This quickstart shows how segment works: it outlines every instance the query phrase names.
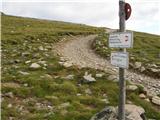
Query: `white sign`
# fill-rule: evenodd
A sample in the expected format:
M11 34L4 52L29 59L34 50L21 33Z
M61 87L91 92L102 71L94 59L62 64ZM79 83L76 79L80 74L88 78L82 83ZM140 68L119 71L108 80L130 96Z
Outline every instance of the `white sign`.
M129 48L133 46L133 32L119 32L115 33L110 33L109 38L109 47L114 48Z
M128 68L129 62L128 53L120 52L114 52L112 53L111 54L111 64L118 67L123 68Z

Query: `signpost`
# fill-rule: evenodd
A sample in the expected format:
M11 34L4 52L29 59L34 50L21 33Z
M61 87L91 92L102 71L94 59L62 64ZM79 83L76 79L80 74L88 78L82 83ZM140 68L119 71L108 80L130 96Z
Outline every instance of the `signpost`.
M128 68L129 64L128 53L118 52L114 52L112 53L111 54L111 64L118 67L124 68Z
M128 20L131 14L131 6L127 3L125 3L125 0L119 0L119 32L115 33L111 33L109 36L109 47L114 48L120 48L119 52L117 52L111 53L111 64L116 66L119 67L119 97L118 114L118 120L125 120L125 110L126 92L126 84L124 76L125 72L125 69L128 68L129 61L128 58L128 53L126 52L126 48L129 48L133 46L133 33L129 32L125 32L125 20Z
M133 32L120 32L116 33L111 33L109 36L109 47L114 48L129 48L133 46Z

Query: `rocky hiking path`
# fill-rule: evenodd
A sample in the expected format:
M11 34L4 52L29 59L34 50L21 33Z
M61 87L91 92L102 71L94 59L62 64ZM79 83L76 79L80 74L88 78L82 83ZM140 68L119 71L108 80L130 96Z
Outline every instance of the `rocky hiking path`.
M97 69L103 70L112 74L113 74L113 78L118 78L118 68L112 66L108 60L103 58L98 55L91 49L91 45L94 40L94 37L95 39L96 35L89 35L91 36L81 37L74 37L70 40L59 42L54 48L54 49L60 57L61 55L61 61L66 61L66 65L68 66L75 65L81 68L83 67L87 67ZM131 72L133 71L126 70L126 79L132 81L130 82L141 84L146 88L149 93L149 94L154 95L160 94L160 79L156 79L146 76L139 74Z

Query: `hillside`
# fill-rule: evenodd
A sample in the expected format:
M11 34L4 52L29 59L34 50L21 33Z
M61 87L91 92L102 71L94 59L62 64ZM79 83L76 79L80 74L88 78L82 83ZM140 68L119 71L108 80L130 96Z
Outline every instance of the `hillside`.
M133 48L131 48L127 49L130 55L130 69L131 69L135 72L143 74L156 78L160 78L160 37L159 35L155 35L139 32L134 32L134 41ZM101 33L94 41L92 46L95 51L102 56L109 59L111 51L117 51L117 50L112 48L112 49L108 47L108 41L108 37L109 37L107 33Z
M2 48L2 77L1 81L2 91L2 119L5 120L13 119L14 120L45 120L43 119L52 120L89 120L95 113L99 111L107 105L111 105L116 106L118 103L118 91L119 93L117 82L112 82L109 78L111 74L108 72L106 72L89 68L77 68L76 66L72 66L64 67L59 62L64 60L56 55L53 48L58 41L64 42L68 40L74 39L78 37L85 36L92 34L98 34L104 31L102 28L98 28L85 25L68 23L64 22L42 20L10 16L6 15L2 15L2 38L1 42ZM143 92L143 87L139 86L135 92L127 92L127 99L137 105L141 106L145 109L147 117L155 119L160 119L160 114L157 107L156 107L151 103L139 98L139 94ZM87 72L97 79L97 81L93 83L86 83L83 81L83 77ZM131 84L128 81L127 84Z

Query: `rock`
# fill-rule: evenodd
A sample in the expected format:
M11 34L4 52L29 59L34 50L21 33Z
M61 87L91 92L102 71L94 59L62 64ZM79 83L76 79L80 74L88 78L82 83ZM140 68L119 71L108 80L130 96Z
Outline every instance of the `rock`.
M8 104L7 107L10 108L12 107L12 104Z
M7 92L9 93L5 93L5 96L11 98L13 98L14 97L12 92Z
M38 63L43 65L46 64L46 61L39 61Z
M44 50L43 46L39 46L39 48L38 49L42 51Z
M51 79L52 79L52 76L48 74L45 74L45 77Z
M62 64L64 65L63 66L66 68L71 67L73 64L70 62L66 62Z
M135 62L135 64L134 68L138 69L139 68L142 66L141 62Z
M87 83L91 83L96 81L96 80L93 76L92 78L92 74L87 75L86 72L84 76L83 75L84 81L83 82Z
M85 91L86 94L91 95L92 93L92 92L88 87Z
M58 107L59 109L66 108L70 106L70 103L68 102L64 103L63 103L59 106Z
M115 75L109 75L108 80L118 81L117 76Z
M19 72L20 74L25 75L29 75L31 73L20 71Z
M118 120L117 117L116 112L116 108L114 107L109 106L108 108L108 106L106 107L98 113L93 116L90 120Z
M31 61L29 60L24 63L26 64L31 63Z
M96 74L96 77L99 78L103 77L103 74Z
M160 72L160 70L155 68L150 68L150 71L154 73L156 73Z
M73 80L74 79L74 75L69 75L65 77L64 78L64 79Z
M150 102L149 98L145 98L147 99L144 99L145 101Z
M77 93L77 96L81 96L83 94Z
M153 102L151 103L155 103L153 104L160 106L160 97L156 96L154 96L151 101Z
M28 87L28 84L26 83L22 85L24 85L24 87Z
M109 104L109 103L108 99L101 99L101 101L107 103L105 104Z
M29 56L31 54L29 52L26 52L22 53L22 56Z
M125 106L126 115L125 113L125 119L128 120L147 120L144 118L146 118L144 114L145 112L143 108L139 106L127 104ZM118 107L114 107L110 106L108 108L108 106L106 107L101 111L93 116L90 120L118 120Z
M142 99L145 99L147 97L142 93L138 96Z
M125 104L125 109L127 116L126 115L126 120L143 120L141 116L142 115L145 113L144 109L142 107L134 105L127 104L126 106Z
M32 63L30 66L30 68L35 69L37 69L41 67L40 65L36 63Z
M129 85L125 88L129 91L134 91L138 89L139 88L135 85Z
M144 72L146 70L145 67L142 66L140 70L142 72Z

